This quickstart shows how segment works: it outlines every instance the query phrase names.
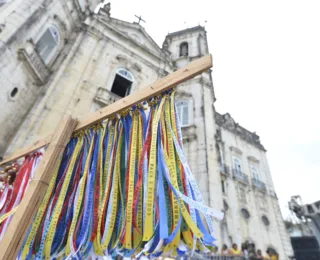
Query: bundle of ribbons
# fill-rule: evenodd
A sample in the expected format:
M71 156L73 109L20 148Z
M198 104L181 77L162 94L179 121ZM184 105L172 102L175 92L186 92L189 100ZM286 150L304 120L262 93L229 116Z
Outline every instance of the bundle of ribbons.
M183 151L180 124L175 110L174 99L174 91L169 91L112 117L99 124L75 134L67 146L54 173L46 194L25 239L19 254L19 259L89 259L98 259L103 256L113 257L117 255L133 258L145 257L152 258L162 255L176 256L195 251L207 251L214 243L212 217L222 220L223 214L205 206L198 187L188 165Z
M39 163L42 157L42 153L38 152L26 157L22 162L15 163L10 166L6 166L0 173L0 241L1 241L16 210L22 199L30 181L33 177Z

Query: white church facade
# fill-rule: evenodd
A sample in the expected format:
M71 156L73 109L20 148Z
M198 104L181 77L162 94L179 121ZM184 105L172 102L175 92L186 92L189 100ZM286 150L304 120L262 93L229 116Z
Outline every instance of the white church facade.
M161 49L140 24L122 21L112 17L110 4L105 5L96 15L93 11L99 2L92 1L91 6L80 0L13 0L6 3L0 3L0 130L0 156L2 157L43 137L54 130L65 114L80 117L108 105L125 96L152 83L192 61L209 53L205 28L199 26L172 33L167 35ZM191 168L198 182L206 204L214 208L225 211L227 217L221 222L215 222L215 234L219 248L224 244L230 245L250 240L255 242L256 247L264 251L271 246L279 253L281 259L288 259L293 254L289 238L286 233L267 160L266 151L259 141L259 137L235 123L229 114L221 115L215 111L214 105L215 99L211 70L201 75L185 83L183 87L178 86L177 99L177 106L181 121L185 151Z

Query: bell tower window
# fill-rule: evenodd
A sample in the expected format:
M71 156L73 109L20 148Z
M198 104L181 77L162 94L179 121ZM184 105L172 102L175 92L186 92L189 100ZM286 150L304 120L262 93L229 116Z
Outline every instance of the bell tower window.
M180 57L184 56L188 56L188 43L186 42L184 42L180 44Z
M54 27L49 27L40 38L37 42L35 48L36 46L36 50L46 65L47 64L48 64L55 53L58 47L60 40L60 36L58 30Z
M121 97L125 97L125 96L129 95L134 79L132 73L131 74L128 70L122 69L118 69L111 89L111 92Z
M18 92L18 88L16 87L11 91L10 95L12 98L16 96Z

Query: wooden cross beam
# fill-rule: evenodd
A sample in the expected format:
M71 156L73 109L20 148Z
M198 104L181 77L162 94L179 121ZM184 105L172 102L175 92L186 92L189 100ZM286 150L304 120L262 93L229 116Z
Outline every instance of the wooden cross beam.
M163 78L162 78L149 87L143 88L121 99L116 102L97 111L84 118L79 120L78 124L75 130L76 131L84 129L118 113L122 110L129 108L136 104L146 100L174 87L208 70L212 67L212 55L207 55L190 63L185 67L174 72ZM0 167L6 164L33 152L49 144L51 141L53 134L52 133L42 139L37 141L30 146L20 150L12 154L0 162Z

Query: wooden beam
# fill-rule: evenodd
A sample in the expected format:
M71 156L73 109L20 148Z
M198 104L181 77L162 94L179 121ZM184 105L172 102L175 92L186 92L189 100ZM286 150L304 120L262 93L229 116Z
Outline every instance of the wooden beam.
M6 158L0 162L0 166L17 159L22 157L35 151L49 144L52 138L52 133L42 139L38 140L31 145L25 148L18 150L18 151L11 154Z
M184 68L178 70L159 80L149 87L143 88L140 90L135 92L128 96L123 98L112 104L99 110L80 120L75 130L77 131L86 128L91 125L95 124L101 121L106 118L115 114L122 110L129 108L136 104L148 99L152 97L176 86L200 74L205 71L209 70L212 66L212 55L207 55L190 63ZM36 144L26 148L11 155L4 160L0 162L0 166L2 166L9 162L13 161L38 149L48 144L49 144L51 135L43 139L36 142Z
M59 161L59 157L63 152L77 124L77 120L71 118L69 115L68 117L64 118L54 133L50 141L50 144L39 165L34 179L30 183L28 188L6 232L0 244L0 260L16 259L25 237L30 226L34 219L36 213L47 190L49 182Z

